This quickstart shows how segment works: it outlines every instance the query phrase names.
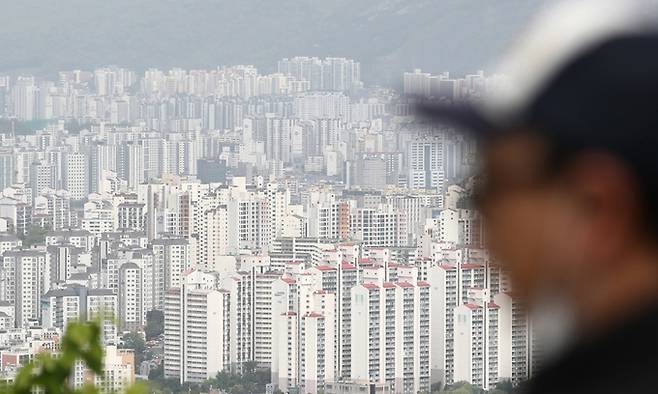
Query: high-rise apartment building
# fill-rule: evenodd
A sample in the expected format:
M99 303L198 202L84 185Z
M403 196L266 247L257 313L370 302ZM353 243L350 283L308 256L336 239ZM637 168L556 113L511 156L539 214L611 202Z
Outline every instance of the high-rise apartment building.
M202 382L229 368L229 300L230 294L226 291L217 289L216 276L194 270L187 273L182 280L181 286L172 288L167 291L164 310L165 316L164 371L165 377L179 379L180 382Z
M164 308L164 300L166 292L172 288L177 288L181 287L183 277L185 272L192 268L191 264L190 247L189 242L183 238L175 238L163 238L154 240L151 245L153 253L154 263L154 307L161 310Z
M64 175L64 189L70 193L71 199L76 200L81 200L86 199L89 193L89 172L87 155L79 152L66 153L63 171Z
M41 318L41 297L50 289L49 272L49 266L46 252L26 250L19 251L8 251L3 254L0 286L0 298L13 303L15 310L14 314L17 327L26 327L32 322L38 322Z
M15 162L16 160L14 150L13 148L0 148L0 190L4 190L4 189L13 185L16 179L16 167Z
M430 299L428 283L400 281L395 283L387 282L367 282L352 288L351 323L351 380L392 384L397 392L411 392L430 391L430 334L429 305Z
M444 148L443 137L440 133L431 137L424 137L415 139L409 142L408 147L408 187L412 189L433 189L442 192L445 180L443 156L443 150Z
M34 77L22 76L17 78L12 90L11 100L13 113L19 120L28 121L34 120L38 117L37 108L38 87L36 86Z
M408 242L407 224L406 215L403 211L396 209L391 206L382 206L378 209L358 208L352 213L350 219L350 229L354 239L361 241L365 246L394 247L399 247L406 246Z

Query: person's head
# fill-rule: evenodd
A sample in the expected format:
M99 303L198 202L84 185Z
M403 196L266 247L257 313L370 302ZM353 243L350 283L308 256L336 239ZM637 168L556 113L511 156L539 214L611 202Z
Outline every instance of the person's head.
M616 1L574 1L545 14L522 38L504 64L503 71L510 79L508 85L476 106L425 106L422 112L469 128L483 144L483 175L480 180L477 196L487 229L486 239L493 256L511 273L515 290L530 299L539 293L563 291L568 298L595 296L592 284L609 283L617 274L622 282L629 272L642 279L642 272L658 272L658 252L652 262L638 256L653 253L658 234L658 150L658 12L642 2Z
M548 291L571 291L587 288L586 283L628 268L625 264L632 254L644 252L651 248L658 236L655 227L655 214L648 186L653 181L641 178L631 165L613 153L598 149L564 152L540 134L529 130L518 130L488 142L484 149L483 166L485 171L477 187L476 196L479 208L485 218L487 247L512 276L515 290L529 299Z

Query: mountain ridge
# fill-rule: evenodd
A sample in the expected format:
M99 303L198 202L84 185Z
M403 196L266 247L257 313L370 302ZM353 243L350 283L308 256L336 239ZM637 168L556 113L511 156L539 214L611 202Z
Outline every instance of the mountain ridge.
M338 56L355 58L361 62L363 78L370 83L398 83L402 71L418 67L435 72L446 70L457 73L471 72L487 66L505 46L526 20L550 0L391 0L331 1L309 0L284 0L273 2L250 0L233 1L229 0L114 0L110 2L24 0L18 1L2 0L0 20L0 73L32 72L38 74L52 74L57 71L75 68L89 69L109 64L131 67L140 70L150 67L167 68L177 66L188 68L204 68L235 64L254 64L265 72L274 71L278 58L297 56Z

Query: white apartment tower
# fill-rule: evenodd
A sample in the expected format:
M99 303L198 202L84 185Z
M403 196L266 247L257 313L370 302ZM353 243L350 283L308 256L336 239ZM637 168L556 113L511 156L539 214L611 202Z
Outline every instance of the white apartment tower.
M461 305L454 309L455 316L454 321L454 381L465 381L487 390L495 386L499 379L499 355L501 342L499 341L498 318L499 307L494 303L485 302L481 305L472 303Z
M432 355L431 376L432 383L450 384L454 382L454 324L454 309L458 304L458 292L457 279L458 271L456 266L447 264L431 266L428 271L428 281L431 285L430 294L430 318L432 322L430 350Z
M444 181L445 177L443 165L443 135L436 132L435 136L420 138L410 141L408 147L408 186L412 189L433 189L441 192L444 185Z
M499 334L498 336L499 346L498 375L499 379L511 380L514 386L528 379L531 375L531 332L528 317L525 309L519 301L515 300L507 293L498 293L493 298L494 303L499 306L498 328Z
M430 390L430 366L429 343L430 339L429 300L429 285L424 282L415 282L401 281L397 282L364 283L352 289L351 379L393 385L395 392L415 393Z
M300 385L304 393L316 394L322 391L326 382L334 381L335 366L334 368L335 359L334 355L335 349L335 294L319 290L312 295L313 311L306 312L301 316L299 336L300 340L299 359L299 373Z
M416 69L412 72L405 72L403 75L403 90L405 95L408 95L424 97L430 97L430 80L431 74L424 72L420 69Z
M352 298L351 291L359 282L358 269L353 265L344 261L339 264L337 268L337 284L336 288L337 296L337 349L338 355L337 360L339 368L338 371L338 376L347 379L351 377L352 355L351 347L352 345Z
M270 231L268 203L268 199L251 192L243 191L238 191L232 194L228 204L228 221L234 227L234 231L230 231L228 240L229 244L229 252L236 252L242 249L261 250L270 245Z
M2 257L2 270L0 270L0 299L13 303L15 312L15 323L17 327L26 327L30 322L41 321L41 296L50 289L48 256L45 252L22 250L24 251L6 251Z
M202 382L213 377L219 372L228 368L229 362L229 292L216 288L216 276L194 270L185 275L181 287L169 289L166 296L165 309L164 377L179 379L180 382Z
M273 294L272 323L273 352L272 357L272 381L284 392L298 387L305 393L316 393L324 389L324 383L334 381L337 368L336 363L337 338L336 331L336 297L335 293L322 290L316 276L304 272L297 275L295 279L288 277L281 278L272 283Z
M47 328L56 328L64 331L69 323L81 320L88 320L99 319L103 321L101 325L103 344L116 344L117 338L117 329L115 321L118 314L118 296L108 289L90 289L77 285L72 285L65 288L57 289L52 289L42 296L42 327Z
M117 270L118 274L119 314L120 319L126 329L134 330L145 326L147 312L153 309L154 282L153 281L153 256L149 253L135 254L128 260L123 260Z
M481 247L483 240L483 234L482 221L478 213L474 210L462 209L443 209L439 215L439 230L438 239L442 242L450 242L460 245L464 245L476 247Z
M262 365L270 365L272 361L272 311L273 307L272 294L272 284L281 274L270 271L269 256L241 256L239 263L239 271L221 280L222 287L230 293L231 300L229 313L231 327L230 348L230 361L232 370L240 370L244 362L254 361Z
M17 78L15 85L12 90L12 96L11 98L13 113L19 120L30 121L37 118L37 103L38 89L35 83L34 77L22 76Z
M350 228L354 238L362 241L365 246L394 247L408 246L408 237L406 213L389 205L382 205L377 209L360 208L351 214L350 224Z
M272 325L271 329L272 337L271 381L282 390L296 386L298 369L297 360L298 347L297 326L298 322L297 305L297 282L294 278L287 276L277 278L272 283L272 303L271 307Z
M146 209L145 204L131 201L127 201L122 203L118 204L117 211L118 229L126 231L142 231L145 229L146 221Z
M228 254L229 242L229 222L226 206L211 202L205 199L201 199L193 204L194 208L193 232L192 237L195 241L196 263L199 268L211 270L214 264L220 257Z
M190 251L190 246L188 241L183 238L160 238L152 241L152 246L154 261L154 307L158 309L163 309L164 305L164 299L166 291L172 288L180 288L184 272L191 268Z
M89 172L87 160L87 156L84 153L77 152L67 153L65 157L64 174L64 189L68 191L72 200L82 200L87 198L89 193L89 183L88 178Z

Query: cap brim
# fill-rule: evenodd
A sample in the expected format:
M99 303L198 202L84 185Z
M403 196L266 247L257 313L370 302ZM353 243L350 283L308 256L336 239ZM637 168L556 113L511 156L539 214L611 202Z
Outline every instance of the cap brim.
M420 120L456 128L464 132L479 138L487 139L499 134L498 128L491 123L476 107L469 103L451 104L440 102L425 101L415 104L415 114Z

